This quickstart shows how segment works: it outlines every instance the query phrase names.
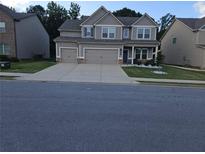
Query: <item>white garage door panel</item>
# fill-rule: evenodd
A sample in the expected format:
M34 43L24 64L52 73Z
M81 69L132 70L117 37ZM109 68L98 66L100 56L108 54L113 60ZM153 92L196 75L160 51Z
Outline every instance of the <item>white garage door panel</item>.
M72 49L64 48L66 49L62 48L61 50L61 54L62 62L69 63L77 63L77 49Z
M85 52L86 63L91 64L117 64L118 56L118 50L116 49L86 49Z

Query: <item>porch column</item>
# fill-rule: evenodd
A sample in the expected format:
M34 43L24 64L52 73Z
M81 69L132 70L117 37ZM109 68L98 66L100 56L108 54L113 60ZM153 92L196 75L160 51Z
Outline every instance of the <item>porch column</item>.
M156 46L155 49L155 61L157 61L158 51L158 46Z
M132 57L131 61L132 59L131 64L134 64L134 46L132 46Z

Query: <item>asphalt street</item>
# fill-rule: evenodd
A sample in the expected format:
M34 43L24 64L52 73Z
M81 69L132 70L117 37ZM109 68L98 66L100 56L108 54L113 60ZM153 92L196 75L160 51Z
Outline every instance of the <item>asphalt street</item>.
M205 151L205 89L199 88L166 87L160 86L130 85L101 84L56 82L40 82L18 81L0 81L0 151Z

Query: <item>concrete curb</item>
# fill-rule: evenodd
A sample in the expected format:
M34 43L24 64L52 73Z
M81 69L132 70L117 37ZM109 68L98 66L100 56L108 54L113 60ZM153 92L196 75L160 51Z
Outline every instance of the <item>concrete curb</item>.
M131 78L139 82L154 82L169 83L178 83L193 84L205 84L205 81L197 80L182 80L168 79L161 79L147 78Z

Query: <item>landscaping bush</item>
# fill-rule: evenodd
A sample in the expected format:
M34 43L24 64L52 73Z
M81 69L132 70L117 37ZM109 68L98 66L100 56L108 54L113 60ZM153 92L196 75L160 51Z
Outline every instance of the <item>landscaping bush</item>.
M43 60L43 55L41 54L36 54L33 56L33 60Z
M151 60L147 60L145 63L146 66L151 65L153 66L156 65L155 60L153 59Z
M6 55L0 55L0 61L10 61L9 57Z
M12 62L19 62L19 59L15 58L16 57L12 57L8 59Z

